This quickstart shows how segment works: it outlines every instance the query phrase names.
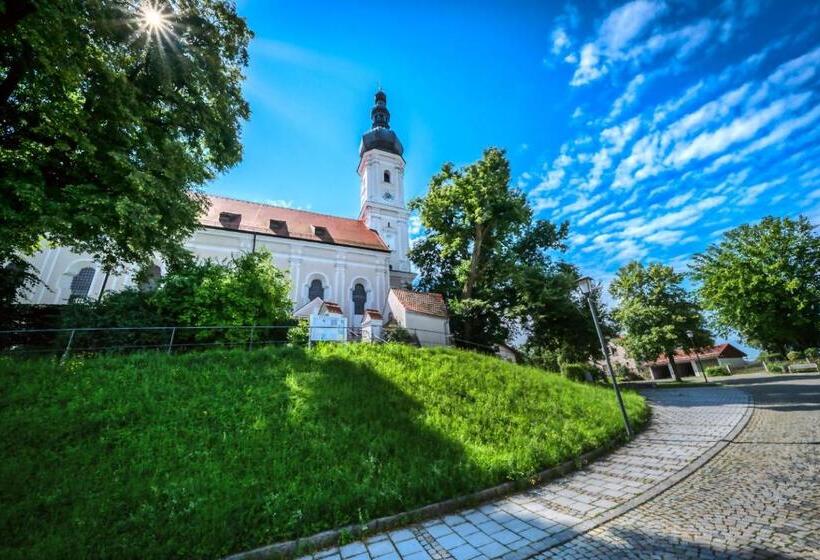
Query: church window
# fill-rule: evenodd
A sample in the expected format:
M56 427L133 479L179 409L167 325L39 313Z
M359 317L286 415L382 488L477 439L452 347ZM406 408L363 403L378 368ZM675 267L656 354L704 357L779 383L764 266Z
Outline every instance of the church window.
M367 296L365 288L362 283L357 283L354 287L352 293L352 298L354 306L354 315L363 315Z
M383 179L385 183L391 183L391 174L389 170L385 170L383 174Z
M159 266L153 265L148 273L147 277L143 279L139 286L140 291L147 292L155 290L159 281L161 277L161 270Z
M324 288L320 279L315 279L310 282L308 293L308 298L310 302L316 298L324 299Z
M85 267L80 270L72 279L70 287L70 294L69 301L73 301L77 299L85 298L87 297L96 271L90 267Z

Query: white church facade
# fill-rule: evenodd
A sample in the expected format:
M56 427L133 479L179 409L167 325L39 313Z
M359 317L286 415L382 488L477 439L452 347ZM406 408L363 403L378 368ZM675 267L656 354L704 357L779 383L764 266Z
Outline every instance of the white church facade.
M414 313L392 308L401 298L389 298L390 290L408 288L414 278L409 259L409 212L405 203L403 146L390 126L385 93L378 91L371 111L372 127L362 137L359 154L360 210L358 218L346 218L209 195L210 207L200 219L200 227L185 244L197 258L221 261L240 254L266 248L272 255L275 265L290 275L294 314L305 315L317 307L317 298L346 317L350 326L360 327L368 309L371 317L381 314L396 321ZM120 290L134 284L134 270L108 277L90 255L75 253L64 247L43 248L31 260L43 281L27 295L24 304L63 304L76 297L97 298L104 292ZM414 300L429 298L433 305L422 305L425 324L440 324L441 333L431 336L442 343L446 343L448 332L445 306L436 304L441 297L435 294L420 294ZM164 264L158 260L153 268L157 277L165 272ZM401 325L410 329L414 326L401 321Z

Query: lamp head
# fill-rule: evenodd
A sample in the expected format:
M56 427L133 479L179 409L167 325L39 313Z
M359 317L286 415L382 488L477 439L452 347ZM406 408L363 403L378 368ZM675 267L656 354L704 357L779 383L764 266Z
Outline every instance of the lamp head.
M593 288L593 282L591 278L587 276L585 276L578 279L577 283L580 290L585 296L589 296L592 292Z
M694 334L695 333L691 330L687 330L686 333L687 337L691 339L693 338Z

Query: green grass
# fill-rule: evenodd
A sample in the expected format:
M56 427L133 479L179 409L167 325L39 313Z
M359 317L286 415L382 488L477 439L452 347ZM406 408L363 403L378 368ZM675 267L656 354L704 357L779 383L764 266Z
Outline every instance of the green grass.
M571 382L558 375L506 363L495 358L451 349L422 350L400 345L328 345L310 351L288 347L253 351L213 351L169 357L152 353L73 360L61 367L50 361L0 360L0 425L3 455L0 464L0 558L121 558L214 557L408 509L529 475L594 448L623 432L613 393L602 387ZM639 424L649 415L642 397L628 391L624 396L631 417Z

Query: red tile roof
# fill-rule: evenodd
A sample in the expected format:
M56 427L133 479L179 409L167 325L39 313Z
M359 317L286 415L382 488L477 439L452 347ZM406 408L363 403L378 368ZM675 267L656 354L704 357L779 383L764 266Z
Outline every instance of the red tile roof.
M327 312L333 314L344 314L340 305L334 302L324 301L323 304L324 307Z
M369 316L371 318L375 320L379 320L382 319L382 314L378 310L372 309L366 309L365 312L365 316Z
M701 348L697 349L697 356L701 359L732 358L741 358L746 356L746 353L728 343L724 343L713 347ZM674 358L676 363L684 363L696 361L696 354L694 350L688 350L678 349L675 353ZM654 362L651 362L647 365L668 365L668 360L665 355L657 358Z
M363 221L245 201L219 196L208 196L210 206L207 211L200 219L200 224L209 227L242 231L316 242L370 249L389 252L390 250L377 233L367 227ZM284 223L284 227L271 229L271 220ZM325 227L326 233L320 229Z
M438 293L424 292L414 292L406 290L392 288L391 292L395 293L399 301L407 311L441 317L448 317L448 313L445 301L442 295Z

